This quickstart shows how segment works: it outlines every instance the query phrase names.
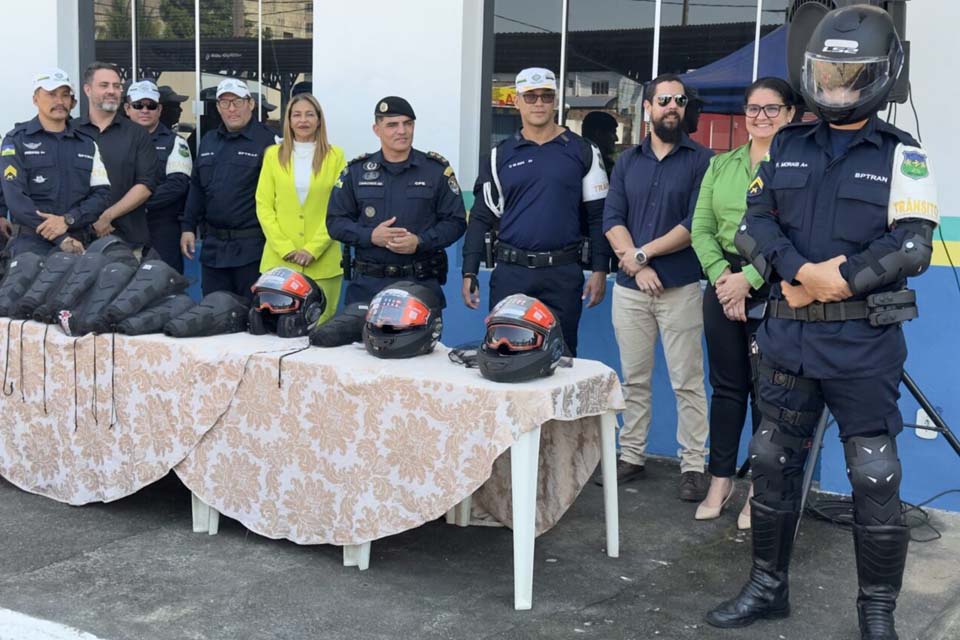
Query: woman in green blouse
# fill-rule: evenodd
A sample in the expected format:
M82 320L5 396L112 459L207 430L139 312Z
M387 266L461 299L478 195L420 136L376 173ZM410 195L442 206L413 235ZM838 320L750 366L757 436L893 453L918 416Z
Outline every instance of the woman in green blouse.
M763 279L757 271L737 254L733 237L745 211L747 191L760 163L767 156L775 132L795 118L797 98L787 83L779 78L768 77L756 80L745 92L746 128L751 137L750 142L727 153L713 157L702 182L691 229L692 244L710 284L703 298L704 331L706 336L712 393L710 412L710 453L709 468L712 478L708 494L698 507L695 518L701 520L717 518L733 493L738 449L749 397L754 427L759 423L759 415L752 392L752 379L749 351L752 338L760 323L767 292ZM750 528L749 497L738 518L738 529Z

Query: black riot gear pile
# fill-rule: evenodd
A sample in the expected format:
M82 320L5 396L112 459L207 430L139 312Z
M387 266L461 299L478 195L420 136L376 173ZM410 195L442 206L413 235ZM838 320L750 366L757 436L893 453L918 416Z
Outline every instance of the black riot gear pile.
M552 375L564 352L564 342L561 328L553 312L539 300L523 294L513 294L497 304L486 319L486 333L477 355L477 360L481 374L492 381L513 383Z
M407 281L401 281L387 287L374 296L370 303L362 333L364 343L368 352L376 357L386 359L407 358L432 352L442 332L442 303L429 287Z
M859 4L829 12L817 26L808 44L804 58L801 91L809 108L823 120L836 124L847 124L861 121L872 115L885 105L903 67L904 57L903 48L890 15L878 7Z
M249 332L257 336L270 332L282 338L299 337L305 335L321 316L326 308L326 301L323 291L312 279L301 273L285 267L277 267L262 274L252 288L253 296L252 305L249 311Z

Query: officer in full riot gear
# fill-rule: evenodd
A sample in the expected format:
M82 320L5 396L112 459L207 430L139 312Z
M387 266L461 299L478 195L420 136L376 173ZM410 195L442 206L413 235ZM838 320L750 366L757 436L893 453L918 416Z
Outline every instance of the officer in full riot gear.
M877 7L855 5L829 12L817 26L805 51L802 86L803 99L820 120L781 129L748 192L748 208L735 240L738 249L772 285L766 320L756 336L759 348L758 397L763 418L750 447L755 496L752 502L753 564L749 580L738 596L707 613L707 622L718 627L743 627L758 619L789 615L787 574L800 503L803 470L810 439L825 404L838 424L853 492L853 527L859 586L857 605L862 639L896 639L893 613L901 586L910 534L904 524L899 493L901 470L895 438L903 426L897 403L906 350L901 322L916 316L915 297L905 283L927 270L932 254L932 234L939 218L933 171L928 157L912 137L877 117L903 66L903 49L889 15Z

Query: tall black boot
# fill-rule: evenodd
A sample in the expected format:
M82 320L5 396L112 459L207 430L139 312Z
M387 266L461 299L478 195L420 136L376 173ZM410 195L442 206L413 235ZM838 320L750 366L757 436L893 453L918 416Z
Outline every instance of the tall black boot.
M896 606L896 600L901 588L910 536L909 527L896 525L869 526L853 525L859 585L857 608L862 640L898 640L893 613Z
M725 602L706 614L706 621L714 627L731 628L747 626L759 619L771 619L787 617L790 613L788 579L788 569L798 515L795 511L783 511L770 508L752 499L751 508L753 563L748 581L736 598Z

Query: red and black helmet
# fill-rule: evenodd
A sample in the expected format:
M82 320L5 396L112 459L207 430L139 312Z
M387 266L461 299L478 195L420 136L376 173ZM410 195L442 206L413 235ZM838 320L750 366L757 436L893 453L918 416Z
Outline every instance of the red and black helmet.
M249 315L249 332L258 336L272 331L283 338L304 336L324 312L327 302L321 288L308 276L285 267L277 267L262 274L252 287L253 297Z
M482 375L488 379L500 382L518 382L552 375L564 352L564 342L560 325L552 311L538 299L522 294L514 294L504 299L496 305L486 319L486 332L477 355L478 366Z
M388 286L374 296L370 303L363 329L363 341L368 352L377 357L388 359L411 357L432 352L439 339L442 329L442 303L428 287L410 282L402 281Z

